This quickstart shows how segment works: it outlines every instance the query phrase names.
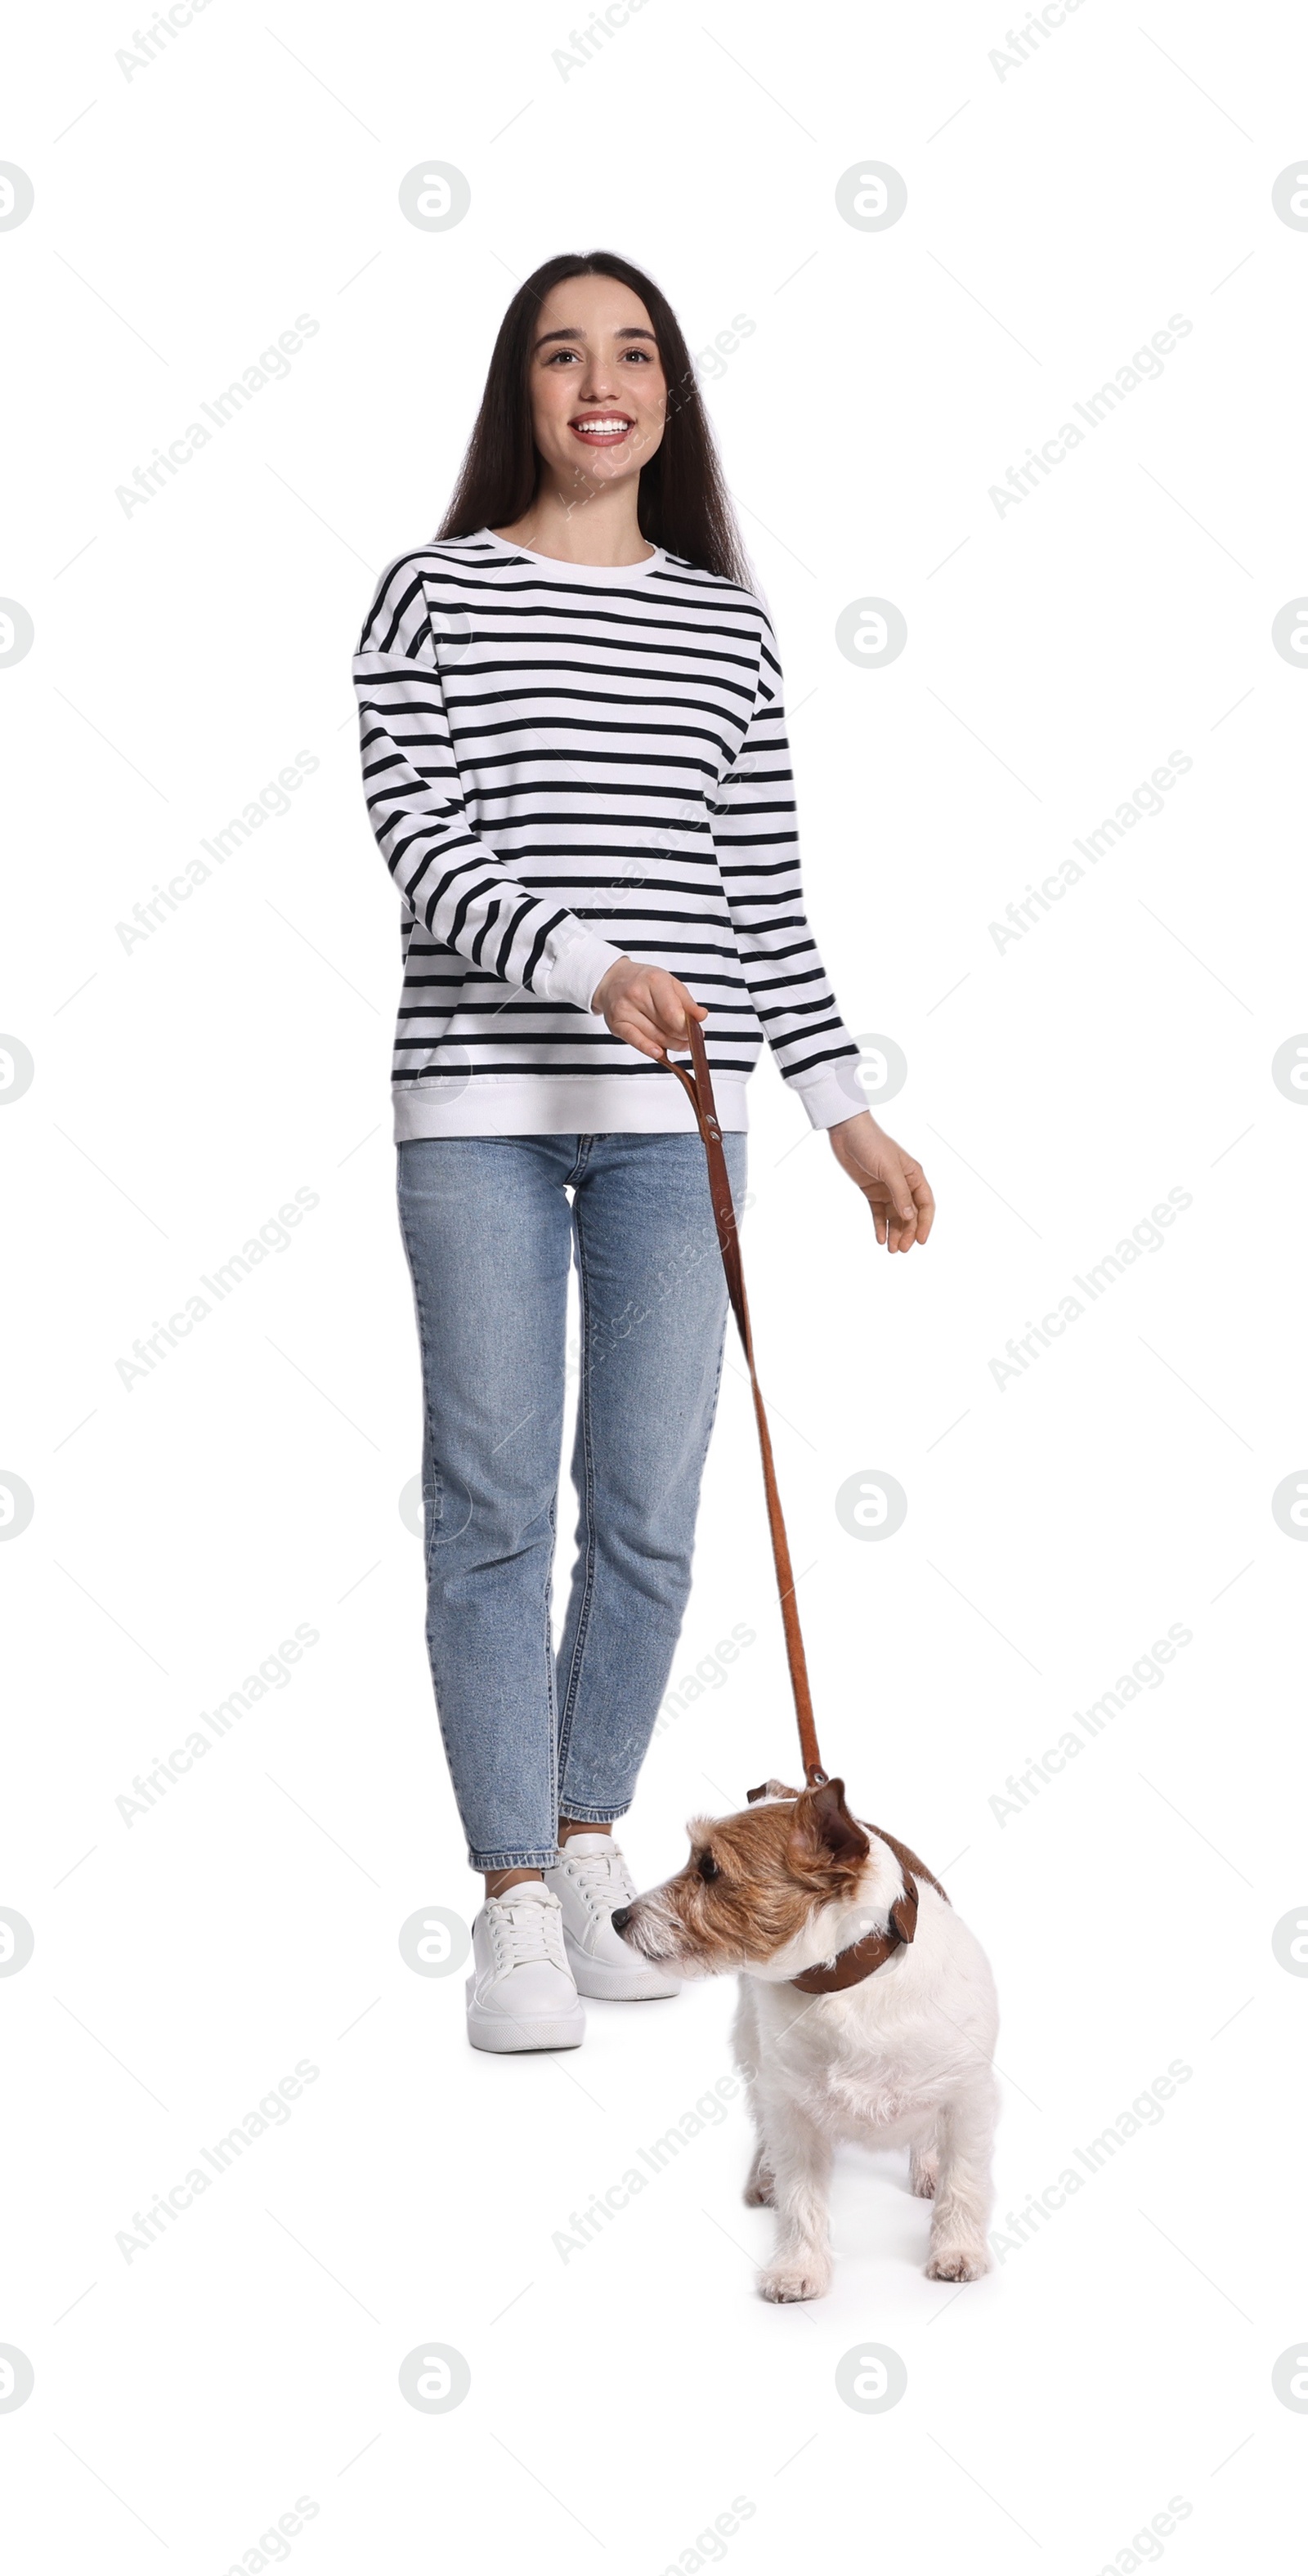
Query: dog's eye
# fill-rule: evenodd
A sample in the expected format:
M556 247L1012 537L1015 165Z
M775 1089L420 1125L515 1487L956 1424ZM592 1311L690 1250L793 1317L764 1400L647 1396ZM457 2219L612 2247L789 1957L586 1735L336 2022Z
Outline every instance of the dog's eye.
M721 1874L719 1866L710 1853L707 1852L701 1855L697 1864L698 1873L703 1881L710 1882L714 1880Z

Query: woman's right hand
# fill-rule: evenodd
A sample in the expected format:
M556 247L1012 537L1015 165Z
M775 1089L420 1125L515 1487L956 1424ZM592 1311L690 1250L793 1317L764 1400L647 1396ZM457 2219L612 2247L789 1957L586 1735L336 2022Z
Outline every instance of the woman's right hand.
M678 978L664 970L624 956L606 971L592 997L591 1009L603 1017L613 1035L647 1056L662 1062L669 1047L689 1044L689 1018L702 1022L709 1014Z

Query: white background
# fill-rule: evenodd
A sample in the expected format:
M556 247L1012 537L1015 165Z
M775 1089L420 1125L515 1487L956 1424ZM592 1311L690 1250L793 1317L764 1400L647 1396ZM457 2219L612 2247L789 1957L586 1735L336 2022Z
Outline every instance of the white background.
M1273 1050L1308 1025L1298 732L1308 681L1272 647L1271 621L1307 578L1303 520L1305 234L1277 218L1270 191L1303 144L1304 24L1290 8L1086 4L1001 77L1006 26L980 6L813 12L655 0L563 75L572 30L548 9L214 3L128 79L133 26L105 6L30 13L12 33L3 154L33 178L35 209L0 241L8 304L9 532L0 585L34 620L33 649L0 674L14 815L1 1024L32 1052L32 1086L4 1103L9 1386L1 1463L36 1499L0 1562L15 1657L0 1899L33 1925L33 1959L0 1987L8 2068L9 2249L0 2336L32 2360L35 2391L0 2427L23 2570L371 2566L780 2570L804 2559L955 2569L1226 2568L1268 2551L1306 2436L1271 2372L1307 2324L1288 2074L1308 1990L1273 1957L1272 1928L1303 1901L1300 1598L1308 1557L1272 1518L1272 1490L1304 1465L1302 1113L1270 1078ZM925 2280L926 2217L895 2158L840 2160L832 2295L777 2312L752 2289L771 2223L739 2202L748 2149L738 2102L579 2254L552 2239L729 2068L727 1983L657 2007L594 2007L579 2056L498 2061L466 2049L461 1977L413 1974L396 1936L416 1910L475 1906L430 1704L416 1541L398 1508L419 1456L418 1359L394 1208L387 1083L399 923L358 789L347 664L377 569L437 525L512 284L554 251L603 244L649 266L701 352L741 314L756 326L705 387L787 666L811 912L851 1028L895 1037L910 1072L885 1121L925 1162L941 1204L930 1249L895 1264L769 1064L753 1083L747 1264L828 1764L939 1871L994 1960L1003 2009L997 2229L1176 2059L1193 2070L1164 2112L976 2287ZM626 1838L641 1885L680 1864L684 1818L795 1762L751 1423L738 1367L726 1379L679 1672L740 1622L758 1642L655 1742ZM115 1365L300 1187L320 1199L292 1239L129 1391ZM320 2070L289 2116L130 2263L114 2240L303 2058ZM320 1641L207 1759L128 1824L114 1802L302 1622ZM130 514L114 495L303 312L320 324L288 373ZM1176 313L1192 322L1163 370L1002 516L988 493ZM988 1364L1175 1188L1194 1204L1019 1380L998 1387ZM1001 1822L989 1801L1175 1622L1194 1640L1077 1761ZM1193 768L1052 911L1000 952L988 928L1178 748ZM115 929L303 749L321 764L282 814L130 949ZM405 221L397 190L425 154L467 173L471 211L444 234ZM841 219L835 186L862 154L904 174L908 211L880 234ZM441 2417L404 2402L399 2364L429 2337L467 2357L471 2393ZM908 2392L879 2417L842 2402L835 2365L872 2338L903 2357ZM880 671L841 657L836 617L865 595L901 608L909 644ZM836 1490L881 1469L908 1492L905 1526L880 1545L845 1533ZM1177 2496L1192 2508L1163 2542L1130 2543ZM258 2545L301 2496L319 2507L296 2537Z

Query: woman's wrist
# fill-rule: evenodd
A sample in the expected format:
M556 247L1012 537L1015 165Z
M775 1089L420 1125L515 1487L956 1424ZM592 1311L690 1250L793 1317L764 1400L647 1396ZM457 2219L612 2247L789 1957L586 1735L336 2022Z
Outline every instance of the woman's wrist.
M621 969L631 966L634 962L624 954L618 954L606 969L596 986L591 998L590 1009L593 1014L603 1016L606 1008L603 996L611 978Z

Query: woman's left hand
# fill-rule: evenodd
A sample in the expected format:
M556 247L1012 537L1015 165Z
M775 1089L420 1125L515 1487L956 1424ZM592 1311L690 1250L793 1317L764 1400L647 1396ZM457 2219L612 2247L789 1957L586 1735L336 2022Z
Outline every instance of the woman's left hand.
M863 1111L829 1129L834 1156L865 1196L872 1210L878 1243L887 1244L891 1253L908 1251L915 1243L926 1244L935 1215L935 1200L920 1165L880 1128L869 1112Z

